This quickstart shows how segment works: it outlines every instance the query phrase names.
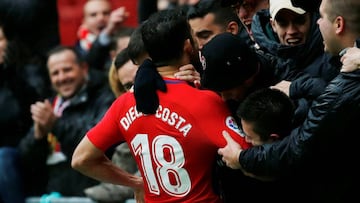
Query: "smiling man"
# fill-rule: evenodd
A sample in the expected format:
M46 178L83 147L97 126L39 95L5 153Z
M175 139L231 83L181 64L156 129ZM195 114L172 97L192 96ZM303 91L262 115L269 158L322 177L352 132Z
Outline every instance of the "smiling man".
M240 34L238 33L243 32L245 27L242 25L240 20L232 8L228 7L222 7L220 2L216 0L208 0L206 1L201 1L197 4L189 8L187 15L190 25L194 33L194 39L196 40L200 50L201 50L206 43L210 41L213 37L217 35L225 32L229 32L235 35Z
M299 123L303 119L307 110L309 104L323 90L327 83L337 75L339 71L334 65L330 63L331 56L324 52L323 40L316 22L319 17L319 13L315 11L311 12L306 11L299 7L294 6L291 0L269 0L269 10L259 11L254 17L251 29L254 39L259 46L259 50L275 58L275 76L278 82L282 82L276 87L289 92L289 96L296 101L299 107L296 113Z
M300 8L293 6L290 1L271 1L270 13L271 17L270 20L272 28L277 35L279 40L280 44L292 46L303 44L306 42L306 37L307 37L311 27L311 14Z
M24 161L24 168L27 173L26 180L26 184L31 185L32 189L44 181L40 188L45 190L40 193L58 192L63 196L85 196L83 190L88 187L98 184L99 182L75 172L70 165L71 157L76 146L83 137L77 133L87 131L99 121L114 100L115 98L108 85L106 77L88 68L87 64L82 61L80 55L71 47L58 46L50 50L47 62L49 76L55 95L55 96L35 103L31 105L30 110L34 125L28 132L26 136L21 141L19 147L21 157Z

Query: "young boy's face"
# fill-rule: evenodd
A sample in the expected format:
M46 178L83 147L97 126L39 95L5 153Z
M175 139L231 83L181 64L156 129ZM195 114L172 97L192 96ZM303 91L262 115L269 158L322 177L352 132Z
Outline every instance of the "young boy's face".
M277 134L270 134L265 137L266 136L261 137L259 134L254 131L254 125L252 122L248 122L242 119L241 118L242 129L245 134L245 138L246 142L250 143L254 146L257 146L269 143L271 143L279 139L279 135Z
M278 134L272 133L268 135L264 136L261 137L259 134L254 131L254 124L250 122L244 121L246 120L241 119L242 128L244 133L245 133L245 138L246 142L250 143L254 146L257 146L273 142L280 139L280 137Z
M245 138L246 142L250 143L254 146L258 146L266 143L265 141L261 140L261 136L254 132L253 128L253 124L251 122L247 122L242 119L241 120L242 128L245 134Z

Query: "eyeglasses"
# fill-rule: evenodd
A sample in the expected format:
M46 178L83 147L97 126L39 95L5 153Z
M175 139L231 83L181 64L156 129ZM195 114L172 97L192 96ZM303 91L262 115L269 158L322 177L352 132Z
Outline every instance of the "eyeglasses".
M231 5L231 9L232 7L236 13L239 13L240 9L241 8L242 8L247 11L252 10L254 10L256 6L256 3L253 1L243 1L241 2L236 2L236 3Z
M236 2L236 3L231 5L231 7L234 11L237 15L239 11L241 6L242 6L242 3Z

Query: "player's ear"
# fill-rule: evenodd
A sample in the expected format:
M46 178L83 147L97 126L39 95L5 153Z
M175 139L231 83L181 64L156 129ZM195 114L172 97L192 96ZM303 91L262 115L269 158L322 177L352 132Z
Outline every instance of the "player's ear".
M229 32L235 35L239 32L239 26L235 21L231 21L227 26L227 32Z
M186 39L184 45L184 52L187 53L192 53L194 50L194 48L190 40L191 39Z

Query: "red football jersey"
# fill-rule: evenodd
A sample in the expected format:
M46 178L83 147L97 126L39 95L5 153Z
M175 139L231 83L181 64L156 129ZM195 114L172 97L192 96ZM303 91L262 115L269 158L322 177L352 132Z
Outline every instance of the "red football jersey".
M95 146L104 151L120 141L126 141L132 152L145 183L145 201L158 203L169 202L192 203L196 202L217 203L222 202L219 196L213 192L212 173L218 148L226 146L226 142L222 135L222 131L226 130L245 149L250 146L241 134L225 103L216 93L206 90L200 90L192 87L185 82L174 79L164 78L167 86L167 92L157 92L160 104L156 113L152 115L145 115L136 111L136 105L133 93L128 92L117 98L99 123L87 133L88 138Z

